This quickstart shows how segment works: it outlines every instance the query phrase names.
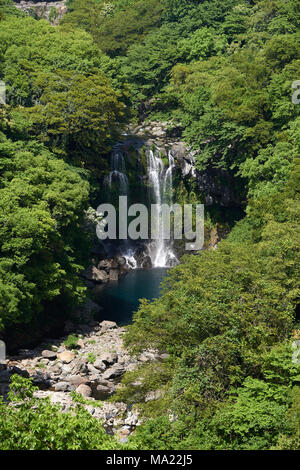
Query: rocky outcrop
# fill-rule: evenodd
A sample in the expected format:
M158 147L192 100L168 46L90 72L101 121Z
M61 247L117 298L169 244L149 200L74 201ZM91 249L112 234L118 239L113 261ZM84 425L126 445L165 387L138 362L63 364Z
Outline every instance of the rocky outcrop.
M7 393L11 375L15 373L28 377L32 377L34 384L38 386L40 390L34 394L37 398L49 397L52 403L60 404L63 412L71 409L74 405L74 398L71 392L75 392L87 400L85 407L93 417L104 420L105 426L108 432L122 435L124 440L141 423L137 414L132 412L131 408L123 403L108 403L104 400L113 395L119 385L120 380L126 371L134 370L141 363L166 359L164 355L160 355L154 351L145 351L138 357L131 356L123 345L124 328L119 328L115 322L109 321L98 323L77 341L77 349L72 351L66 349L64 342L66 338L58 340L47 340L49 343L47 349L40 347L30 350L21 350L18 355L11 357L6 361L0 364L0 391L3 395ZM153 391L146 400L157 399L157 392ZM82 330L78 327L77 334Z
M91 282L95 284L105 284L109 282L114 282L118 281L120 277L128 273L133 267L127 261L125 257L119 256L114 258L102 259L98 259L94 256L91 260L92 264L84 271L83 276L86 280Z
M146 146L150 147L154 145L161 153L162 156L166 156L169 151L171 151L176 163L177 169L181 171L182 178L188 178L192 177L196 179L198 191L204 195L205 199L206 205L218 205L224 207L239 207L242 205L241 186L236 176L232 171L215 168L209 165L204 171L197 170L195 166L195 157L199 152L191 149L186 143L181 140L183 130L179 127L174 127L171 122L165 122L151 121L129 129L129 132L143 139Z
M67 13L66 0L54 1L28 1L24 0L18 1L15 0L15 6L23 11L23 12L41 19L45 19L53 25L57 25L62 17Z

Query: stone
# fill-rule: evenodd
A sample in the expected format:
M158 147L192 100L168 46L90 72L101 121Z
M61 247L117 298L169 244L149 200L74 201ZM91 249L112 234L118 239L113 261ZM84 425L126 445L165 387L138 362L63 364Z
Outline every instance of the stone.
M108 369L102 374L102 378L106 380L107 380L119 377L125 373L125 368L122 366L118 364L115 364L115 365Z
M84 277L88 280L92 281L96 283L104 283L108 282L109 278L108 274L104 270L100 270L96 267L94 266L89 266L84 272Z
M104 371L106 368L106 366L102 359L97 359L94 364L93 364L95 368L101 371Z
M96 389L97 391L98 392L102 394L108 394L112 393L112 391L113 387L110 387L102 385L98 385Z
M163 391L161 390L155 390L157 391L148 392L145 397L145 403L147 403L151 401L155 401L159 399L163 396Z
M66 392L70 391L76 387L72 387L69 383L64 381L65 382L58 382L58 383L54 385L54 390L57 392Z
M138 416L133 414L129 413L128 417L126 418L124 422L126 426L133 427L137 426L139 419L138 421Z
M123 427L121 431L121 435L129 436L128 435L130 434L130 430L128 429L129 428Z
M168 353L163 353L160 355L160 359L163 360L165 360L169 358L170 357Z
M177 160L183 162L184 159L186 155L187 151L186 145L182 142L181 142L174 144L171 149L172 154L175 158Z
M150 257L151 256L146 256L142 263L142 266L140 266L144 269L152 269L152 261Z
M118 257L117 260L119 266L125 266L126 264L126 258L122 257Z
M70 351L65 351L59 354L58 355L59 360L63 362L64 363L69 364L73 360L75 359L75 355L74 352Z
M76 387L78 387L81 385L87 385L89 382L88 378L80 376L81 375L73 375L68 377L66 377L65 380Z
M94 367L94 365L89 363L88 365L87 363L87 368L90 374L92 374L97 376L98 373L99 375L99 370Z
M114 386L110 386L110 387L102 385L98 385L95 392L94 393L94 397L98 400L102 400L110 396L114 393L115 389L115 387Z
M117 362L118 360L118 355L115 353L105 353L100 356L100 359L104 364L111 365Z
M165 136L165 132L162 128L157 126L158 127L152 127L154 128L150 129L152 135L157 137L161 137Z
M55 352L48 350L43 350L42 353L42 355L45 359L54 360L57 358L57 354Z
M98 265L98 269L100 270L101 269L109 269L111 267L110 260L105 259L105 260L100 261Z
M102 321L100 324L100 326L102 330L104 329L106 330L113 329L117 328L117 326L116 322L110 321Z
M54 365L56 366L51 366L49 369L50 373L55 374L60 374L61 372L61 367L58 365Z
M87 385L85 384L81 384L76 388L76 392L81 394L84 397L91 397L92 393L92 392L91 388Z
M115 282L119 280L119 270L117 269L110 269L109 272L109 279L111 282Z

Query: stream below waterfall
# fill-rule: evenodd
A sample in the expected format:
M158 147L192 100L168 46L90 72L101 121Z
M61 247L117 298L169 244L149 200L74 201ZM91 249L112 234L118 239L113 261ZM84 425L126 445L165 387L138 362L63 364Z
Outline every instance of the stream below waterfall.
M120 326L129 325L132 321L133 313L139 308L139 299L144 298L151 300L160 296L160 284L167 272L167 268L155 268L150 270L137 269L130 272L118 282L105 285L99 285L93 291L95 300L103 309L95 320L108 320L115 321Z

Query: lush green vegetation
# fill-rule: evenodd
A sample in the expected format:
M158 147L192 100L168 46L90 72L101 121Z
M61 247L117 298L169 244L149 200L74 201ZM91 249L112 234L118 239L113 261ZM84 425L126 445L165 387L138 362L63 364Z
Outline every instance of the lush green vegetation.
M299 218L300 214L299 185L300 163L298 158L284 190L249 203L247 218L238 224L227 240L220 243L217 252L204 252L199 256L186 258L182 264L171 271L165 283L162 297L151 303L143 302L127 335L127 343L136 352L150 346L169 353L169 358L155 370L151 369L151 380L147 379L147 367L127 376L118 398L140 404L147 416L158 415L137 434L136 440L141 448L147 443L149 449L185 448L196 449L241 449L298 448L300 424L299 413L299 364L292 363L291 332L295 319L295 311L299 296L299 234ZM152 389L161 391L162 397L155 402L145 403L145 397ZM163 417L167 411L177 417L174 423ZM144 378L140 387L132 387L137 376Z
M161 298L152 302L143 302L127 335L127 344L135 353L150 347L169 354L164 361L124 375L123 386L113 398L126 401L141 409L148 421L129 442L129 447L141 449L300 449L300 365L292 361L292 331L299 329L300 254L300 107L292 103L292 82L300 79L300 3L293 0L111 0L69 0L69 11L57 28L23 15L9 0L0 0L0 78L7 83L8 104L0 109L0 327L27 321L58 304L64 312L83 300L84 290L79 274L85 263L87 236L82 229L85 210L92 195L93 177L102 175L107 169L107 154L127 119L138 120L139 116L169 121L182 130L184 140L197 150L196 162L198 169L217 168L231 171L243 184L246 217L235 226L227 239L219 244L218 250L202 252L199 256L185 257L181 265L170 271ZM34 403L30 386L28 398L20 408L8 407L1 403L0 415L2 448L115 448L116 442L104 434L102 428L83 412L62 415L48 403ZM156 400L146 401L147 394L158 391ZM16 379L13 388L26 386Z
M46 312L52 311L66 317L85 297L85 288L79 275L87 261L89 237L84 231L84 215L90 200L94 177L106 171L108 163L106 157L128 115L126 105L127 93L122 86L114 87L102 71L107 59L88 34L80 30L64 32L51 26L45 21L39 21L23 15L9 2L1 2L6 7L2 11L0 34L0 75L6 86L7 105L0 108L0 190L1 194L0 239L1 252L0 265L0 328L7 327L17 323L27 323Z
M87 450L91 449L110 450L120 448L115 439L106 433L101 422L93 418L78 402L69 412L62 413L59 406L52 405L48 399L37 399L33 395L36 388L26 379L16 375L12 379L11 389L9 393L10 406L0 400L0 421L1 425L0 436L0 450Z

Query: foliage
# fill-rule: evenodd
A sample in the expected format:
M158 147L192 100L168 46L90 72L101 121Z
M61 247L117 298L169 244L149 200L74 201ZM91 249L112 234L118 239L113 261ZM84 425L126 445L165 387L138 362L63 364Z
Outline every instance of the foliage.
M0 400L0 446L1 450L111 450L121 447L114 439L106 433L102 423L94 418L78 404L73 410L63 413L59 406L50 404L49 399L37 399L33 397L35 389L28 380L16 375L12 379L11 390L9 396L11 401L9 405Z
M68 337L64 342L65 347L70 350L75 349L78 347L78 337L76 335L72 334L68 336Z
M83 221L83 210L87 207L89 186L86 180L76 170L54 156L37 141L13 141L2 136L0 146L0 163L1 167L0 188L0 203L1 207L0 226L0 244L1 248L0 271L0 315L2 327L21 322L28 322L54 300L59 298L70 305L83 300L85 288L78 276L84 265L83 242L85 237L81 229Z
M143 300L126 335L126 344L134 354L150 348L169 355L167 359L126 373L112 400L120 400L140 409L146 421L129 441L130 449L249 449L299 449L299 365L292 362L291 335L299 308L300 286L300 159L299 107L292 103L292 83L300 78L300 4L292 0L259 0L252 2L241 0L69 0L67 13L57 28L25 16L7 0L0 1L0 78L6 82L9 105L0 108L0 324L2 328L30 321L60 304L63 313L84 299L84 289L79 276L84 266L89 237L82 229L84 213L89 201L91 172L100 179L109 166L107 155L129 117L168 120L194 150L198 170L229 171L240 186L240 195L244 202L245 216L215 250L201 251L198 255L183 258L181 265L169 271L161 297L151 302ZM62 413L48 402L34 400L32 386L24 379L14 378L9 406L0 402L0 446L4 449L113 449L120 447L82 407L87 401L73 395L79 406L70 413ZM189 196L194 201L202 201L205 197L192 182L188 189L176 175L176 195L182 203ZM67 345L76 347L77 339L68 337ZM134 167L136 156L133 152L131 160Z

